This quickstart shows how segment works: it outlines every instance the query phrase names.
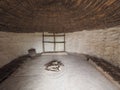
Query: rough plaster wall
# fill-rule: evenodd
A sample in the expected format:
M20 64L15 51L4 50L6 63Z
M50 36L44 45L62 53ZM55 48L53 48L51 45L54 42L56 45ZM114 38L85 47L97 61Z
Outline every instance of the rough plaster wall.
M110 28L112 29L103 30L85 31L76 32L72 33L67 33L66 36L66 51L68 52L72 52L83 53L96 56L102 58L106 59L106 60L115 65L120 66L120 28ZM27 50L31 48L35 48L39 54L39 52L42 52L42 34L40 33L12 33L0 32L0 67L1 67L9 62L15 58L22 55L27 53Z
M15 58L24 54L27 54L27 50L31 48L35 48L38 53L41 52L42 52L42 34L40 33L23 33L25 34L21 33L16 34L18 33L12 33L0 32L0 67L1 67L9 62Z
M66 34L66 49L68 52L72 52L83 53L96 56L104 59L115 65L120 66L120 28L112 28L110 29L102 30L86 31L78 32L70 33Z

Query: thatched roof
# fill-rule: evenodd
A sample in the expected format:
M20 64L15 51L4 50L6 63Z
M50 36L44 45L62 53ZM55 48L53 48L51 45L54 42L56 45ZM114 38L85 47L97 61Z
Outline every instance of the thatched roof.
M55 32L68 32L72 31L91 30L96 29L107 28L116 26L120 25L120 0L0 0L0 29L1 31L18 32L40 32L44 31Z

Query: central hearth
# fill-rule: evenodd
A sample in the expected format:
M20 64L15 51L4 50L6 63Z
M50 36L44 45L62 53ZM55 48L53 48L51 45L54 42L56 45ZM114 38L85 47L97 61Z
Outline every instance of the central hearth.
M52 71L56 72L61 71L62 66L64 66L64 64L60 61L57 60L53 60L51 61L46 64L45 65L45 70L50 71Z

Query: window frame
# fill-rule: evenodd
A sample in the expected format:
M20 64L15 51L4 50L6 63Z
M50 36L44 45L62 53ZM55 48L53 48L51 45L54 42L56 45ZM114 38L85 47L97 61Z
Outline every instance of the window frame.
M43 32L43 37L42 35L43 39L42 41L43 43L43 53L54 53L65 52L65 49L66 49L65 46L65 33L51 33L45 34L45 32ZM45 44L48 43L53 43L54 47L53 51L46 51L45 48ZM56 51L56 45L58 44L63 44L63 48L64 50ZM47 37L53 37L53 41L45 41L46 36ZM56 37L63 37L63 41L56 41Z

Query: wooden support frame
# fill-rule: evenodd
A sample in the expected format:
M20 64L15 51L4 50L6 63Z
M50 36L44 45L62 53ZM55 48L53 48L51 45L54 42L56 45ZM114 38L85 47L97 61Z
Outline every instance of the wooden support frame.
M43 41L43 53L54 53L65 52L65 33L61 34L55 33L45 34L45 33L44 31L42 37L43 35L42 43ZM46 51L45 49L45 45L46 43L50 43L54 45L53 50L54 51ZM60 42L62 44L63 42L64 46L63 44L64 50L57 51L56 49L56 45L59 44ZM48 37L53 37L53 41L45 41L46 36L47 37L50 38ZM63 41L56 41L56 37L63 37Z

